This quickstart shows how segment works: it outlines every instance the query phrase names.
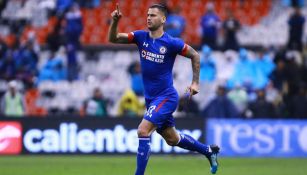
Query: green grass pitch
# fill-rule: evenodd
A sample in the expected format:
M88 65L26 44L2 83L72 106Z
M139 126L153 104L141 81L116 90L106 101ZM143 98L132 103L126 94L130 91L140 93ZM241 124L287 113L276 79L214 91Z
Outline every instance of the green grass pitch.
M102 155L98 156L56 156L0 156L0 175L133 175L135 167L135 156L106 156ZM219 158L220 168L217 174L220 175L305 175L307 171L307 159L286 159L264 158ZM146 173L146 175L210 175L208 162L205 158L198 156L157 156L155 155L150 158Z

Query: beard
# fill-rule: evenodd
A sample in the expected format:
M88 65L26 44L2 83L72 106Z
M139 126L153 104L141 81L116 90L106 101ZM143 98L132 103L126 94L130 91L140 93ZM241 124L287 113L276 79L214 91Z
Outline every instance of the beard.
M153 25L149 27L148 25L148 29L151 31L155 31L161 27L161 25Z

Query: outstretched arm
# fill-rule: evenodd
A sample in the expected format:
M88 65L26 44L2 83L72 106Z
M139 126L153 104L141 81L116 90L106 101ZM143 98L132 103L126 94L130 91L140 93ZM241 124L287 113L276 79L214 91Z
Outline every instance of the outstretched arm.
M199 84L200 66L200 57L197 51L196 51L190 46L186 44L182 55L191 59L193 75L192 83L191 84L188 88L187 90L190 92L190 96L197 94L199 91Z
M122 16L122 13L120 12L118 4L116 4L116 10L115 10L111 13L112 19L111 24L109 28L108 37L109 42L116 43L123 43L121 44L129 43L129 40L128 33L118 33L117 26L119 21Z

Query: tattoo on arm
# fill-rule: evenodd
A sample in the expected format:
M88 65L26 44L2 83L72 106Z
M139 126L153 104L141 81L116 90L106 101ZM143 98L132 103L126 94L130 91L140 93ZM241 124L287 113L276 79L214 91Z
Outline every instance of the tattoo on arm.
M193 75L193 79L192 81L196 83L199 83L200 67L200 57L198 53L190 46L188 44L188 49L186 54L185 56L189 58L191 58L192 67Z

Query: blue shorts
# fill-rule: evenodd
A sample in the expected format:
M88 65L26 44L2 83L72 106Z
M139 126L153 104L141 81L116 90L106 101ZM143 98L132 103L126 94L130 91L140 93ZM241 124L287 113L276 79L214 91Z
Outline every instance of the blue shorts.
M146 100L146 105L147 111L144 115L144 119L148 120L156 126L157 126L157 132L160 133L166 128L175 126L175 122L172 113L176 110L178 103L178 95L176 94L177 95L162 96L158 97L153 100Z

